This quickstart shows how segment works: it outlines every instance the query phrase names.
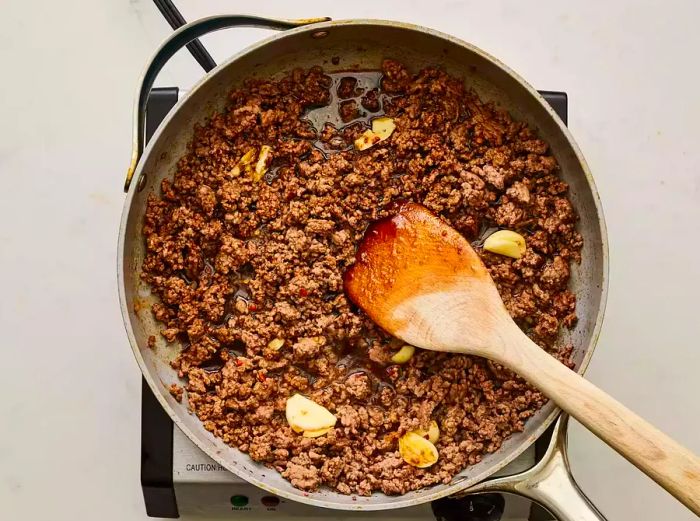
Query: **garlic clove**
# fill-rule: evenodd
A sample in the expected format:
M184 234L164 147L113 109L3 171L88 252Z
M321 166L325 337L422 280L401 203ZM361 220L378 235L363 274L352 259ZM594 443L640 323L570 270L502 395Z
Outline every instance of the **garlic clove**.
M487 237L483 245L484 250L494 253L518 259L522 257L526 250L526 242L523 236L515 232L508 230L499 230Z
M439 455L435 446L427 439L413 432L408 432L399 439L399 452L406 463L415 467L422 468L426 468L431 466L437 462Z

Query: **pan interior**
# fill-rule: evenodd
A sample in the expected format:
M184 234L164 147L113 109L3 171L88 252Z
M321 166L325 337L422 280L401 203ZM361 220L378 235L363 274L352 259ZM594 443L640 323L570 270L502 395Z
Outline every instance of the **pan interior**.
M209 74L170 113L144 152L126 201L120 235L120 288L125 325L138 362L155 395L176 423L194 443L229 470L271 492L293 500L330 508L349 510L379 510L414 505L455 493L487 477L514 459L532 443L554 419L558 411L550 401L528 421L524 431L510 437L496 453L485 456L479 463L463 470L452 482L398 496L388 496L378 493L368 497L350 497L325 489L309 494L294 488L276 472L252 461L249 456L225 444L204 429L198 419L187 411L187 404L175 402L166 388L179 379L168 363L176 357L179 347L163 342L149 307L155 300L139 276L144 253L141 228L148 194L159 190L161 180L174 174L178 159L184 154L194 126L224 107L228 92L247 78L279 77L293 68L320 65L327 71L379 69L383 58L394 58L406 64L412 72L429 65L439 65L474 89L481 98L509 111L515 119L526 121L550 146L561 168L561 176L570 186L570 198L579 216L579 230L584 239L581 264L572 267L571 286L577 297L578 323L573 331L565 331L560 341L574 344L573 358L579 371L584 371L597 339L604 306L607 263L605 230L595 188L584 161L564 127L545 102L535 91L493 58L465 43L434 31L392 22L371 21L328 22L278 34L236 55ZM154 334L158 340L156 351L147 348L147 338ZM142 191L136 189L143 174L145 178ZM318 31L327 32L326 36L318 39Z

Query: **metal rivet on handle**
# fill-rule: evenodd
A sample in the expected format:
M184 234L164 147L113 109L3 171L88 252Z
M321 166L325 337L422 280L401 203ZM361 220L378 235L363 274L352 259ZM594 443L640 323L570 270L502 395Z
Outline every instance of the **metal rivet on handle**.
M137 192L141 192L145 186L147 177L145 173L144 174L143 172L138 181L137 190Z
M329 32L325 30L320 30L322 31L316 31L312 33L311 32L311 37L315 39L319 39L327 37L329 34Z

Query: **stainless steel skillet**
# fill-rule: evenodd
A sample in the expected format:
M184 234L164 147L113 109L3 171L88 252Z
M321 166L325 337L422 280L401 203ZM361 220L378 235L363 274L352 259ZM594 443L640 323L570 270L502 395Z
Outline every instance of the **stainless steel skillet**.
M566 476L564 459L554 466L561 471L546 475L558 477L557 487L539 487L539 494L529 493L530 488L513 484L542 482L544 473L529 476L529 481L482 482L517 457L545 431L560 413L551 402L527 422L525 430L509 438L500 450L456 476L450 484L436 486L400 496L375 495L354 498L326 490L308 493L295 489L275 472L255 463L246 455L224 444L204 429L196 417L188 413L186 404L175 402L166 388L178 378L168 363L177 355L177 346L159 345L156 351L147 348L147 337L160 334L149 308L154 298L139 276L144 253L141 228L148 194L159 189L161 179L174 175L177 159L184 154L194 126L223 107L230 89L250 77L274 77L292 68L323 65L326 70L377 69L385 56L399 59L414 69L437 64L466 81L483 99L493 101L533 127L549 144L560 165L563 179L571 186L571 199L580 217L579 229L585 240L581 264L572 268L572 290L577 294L579 324L562 339L575 345L574 360L578 371L583 373L593 352L601 326L607 291L607 237L599 200L589 169L568 131L543 98L509 68L477 48L447 35L417 26L377 20L321 21L280 21L244 16L215 16L183 26L165 41L146 68L137 93L132 163L126 185L128 190L119 236L118 276L123 318L132 348L146 380L161 404L181 430L208 455L235 474L271 492L293 500L322 507L349 510L380 510L410 506L471 490L497 486L508 491L532 495L563 519L599 519L598 515ZM202 79L167 117L147 147L143 151L143 117L147 95L159 70L175 52L193 39L212 31L235 26L258 26L286 30L256 44L229 59Z

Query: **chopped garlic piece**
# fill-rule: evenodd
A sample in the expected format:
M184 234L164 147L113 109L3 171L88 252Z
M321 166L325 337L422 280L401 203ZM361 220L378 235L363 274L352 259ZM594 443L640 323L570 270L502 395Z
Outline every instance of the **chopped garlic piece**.
M256 153L255 149L250 149L245 153L234 167L229 173L229 176L236 177L240 175L241 171L249 172Z
M356 149L360 151L365 150L371 147L375 144L382 140L381 138L371 130L367 129L361 136L355 140L354 144Z
M413 356L415 351L415 347L408 344L406 344L401 347L402 348L391 357L391 361L398 364L403 364L409 361Z
M275 338L268 343L267 347L271 349L276 351L280 349L284 344L284 339L279 338Z
M380 137L381 140L384 140L391 136L396 127L393 119L388 117L380 117L372 120L372 132Z
M484 249L490 252L518 259L522 257L526 250L526 242L523 236L515 232L508 230L500 230L487 237L484 243Z
M272 148L267 145L263 145L260 150L257 163L255 166L254 172L252 176L254 181L256 182L260 181L267 171L271 162L271 156Z
M381 117L373 119L372 123L372 130L367 130L358 138L354 142L356 149L360 151L368 149L377 143L390 137L396 127L396 126L392 118L386 117Z
M252 164L255 154L255 149L250 149L243 155L239 162L240 165L246 166Z
M415 467L422 468L429 467L438 461L439 455L435 446L427 439L413 432L408 432L399 439L399 452L406 463Z

